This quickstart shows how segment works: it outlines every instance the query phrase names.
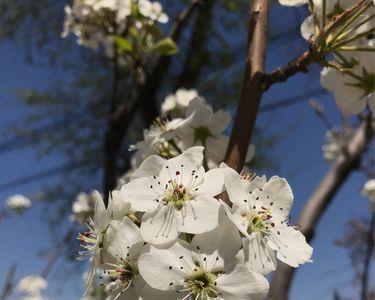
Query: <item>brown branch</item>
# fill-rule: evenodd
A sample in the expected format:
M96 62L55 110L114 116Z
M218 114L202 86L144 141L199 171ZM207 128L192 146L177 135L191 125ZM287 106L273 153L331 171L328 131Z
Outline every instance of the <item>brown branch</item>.
M264 70L265 55L266 47L269 4L269 0L255 0L251 2L249 30L248 49L245 71L243 86L235 120L225 160L226 164L240 172L243 166L258 112L261 98L263 93L262 86L262 81Z
M371 120L365 119L357 130L348 147L347 151L341 154L340 156L327 173L307 202L299 216L297 223L300 227L300 231L306 236L307 241L311 241L314 236L314 232L317 225L324 212L346 180L353 171L360 167L361 159L371 141L373 135L373 131L371 127ZM273 278L270 289L270 299L275 300L284 300L288 299L288 292L294 275L295 269L287 265L280 262Z
M205 5L201 5L198 12L191 35L191 39L189 43L189 48L185 57L183 65L182 70L179 75L178 74L174 87L174 91L181 87L189 88L193 88L199 75L205 60L207 60L209 54L207 51L206 46L208 38L210 31L210 25L212 21L211 17L215 1L213 0L206 0Z
M288 63L286 66L278 68L270 73L263 76L263 80L262 87L265 92L273 84L287 81L289 78L300 72L306 73L308 71L307 67L315 61L313 58L313 52L314 51L310 50L305 52L300 56Z
M106 202L110 191L115 188L118 174L118 158L122 143L127 130L133 119L137 111L141 108L146 119L146 123L151 123L155 113L149 113L152 102L155 103L156 94L172 58L168 56L159 57L151 73L147 77L145 82L140 87L139 94L131 106L126 100L120 105L118 105L115 111L109 115L108 128L105 136L104 147L105 157L104 180L104 193ZM183 11L179 14L171 28L169 35L176 43L179 39L183 29L194 10L200 2L200 0L192 0Z
M1 300L5 300L11 293L13 289L14 286L14 282L13 282L17 266L14 262L10 267L8 271L0 297Z

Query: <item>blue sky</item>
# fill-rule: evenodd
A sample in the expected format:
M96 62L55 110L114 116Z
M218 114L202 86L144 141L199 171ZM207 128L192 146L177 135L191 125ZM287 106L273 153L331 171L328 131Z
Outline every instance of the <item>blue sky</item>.
M346 221L350 218L368 214L367 200L358 195L366 178L360 174L353 174L336 197L319 224L313 244L314 250L314 263L305 265L298 271L291 294L291 300L332 299L332 290L337 287L344 295L350 295L354 292L350 284L353 273L345 251L334 246L333 241L342 235ZM272 152L279 164L277 175L287 178L295 194L295 205L291 214L294 219L329 167L323 160L321 148L325 135L325 126L315 117L306 100L296 105L259 115L258 124L267 128L269 133L281 133L283 136ZM50 246L50 237L46 224L41 220L43 211L40 205L36 205L19 218L7 218L0 226L0 234L2 241L0 245L0 283L4 281L6 270L15 261L18 265L16 277L18 279L25 275L41 272L45 263L37 254L41 249ZM0 47L0 101L2 105L0 112L0 127L24 118L27 111L14 96L12 92L15 88L42 88L48 86L49 78L54 75L49 71L24 63L25 52L21 48L9 43L2 43ZM0 155L0 184L61 164L59 156L50 156L38 160L35 149L24 149ZM318 68L313 68L312 75L298 75L286 84L273 87L264 97L264 104L316 89L319 85ZM48 295L53 299L59 300L68 299L78 299L81 285L80 274L67 274L61 262L52 274ZM269 52L268 69L283 64L292 58L302 49L300 40ZM38 192L45 184L51 182L54 178L44 180L24 185L0 192L0 206L4 203L7 197L16 193L31 195ZM318 98L323 103L330 119L334 124L339 124L339 114L331 95ZM61 280L66 276L70 277L66 280ZM275 171L271 172L267 175L273 175ZM18 299L15 294L12 299Z

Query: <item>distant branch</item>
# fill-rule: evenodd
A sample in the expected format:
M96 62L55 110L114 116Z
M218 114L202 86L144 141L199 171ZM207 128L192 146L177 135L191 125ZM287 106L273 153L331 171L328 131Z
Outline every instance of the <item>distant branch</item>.
M6 278L4 282L3 288L0 296L0 300L5 300L11 293L14 286L14 278L17 266L14 262L10 267L7 273Z
M301 232L305 235L307 240L310 241L313 239L316 226L323 215L326 209L351 173L360 167L361 159L372 139L374 133L371 127L370 117L362 122L348 146L347 151L343 152L332 166L311 196L305 205L297 220ZM270 289L270 299L275 300L284 300L288 299L288 294L295 270L294 268L280 262L273 278Z

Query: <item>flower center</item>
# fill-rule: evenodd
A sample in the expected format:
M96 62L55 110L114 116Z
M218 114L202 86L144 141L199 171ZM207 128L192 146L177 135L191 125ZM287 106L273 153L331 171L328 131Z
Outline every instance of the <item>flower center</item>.
M174 180L171 185L171 189L169 191L168 195L165 199L165 203L168 204L172 203L177 210L181 210L185 204L185 202L191 200L192 196L182 184L177 184Z
M268 229L269 221L272 217L270 213L269 209L262 207L262 210L255 212L253 211L248 213L244 215L245 218L249 223L247 230L249 234L256 232L266 233ZM271 227L272 225L274 223L271 223Z
M132 283L134 278L139 272L135 265L131 262L127 260L121 260L118 265L110 264L109 265L114 267L113 269L105 270L104 273L106 275L105 282L102 286L106 286L106 289L110 291L120 289L118 292L122 293L129 288Z
M208 137L212 137L214 135L212 135L207 127L198 127L194 129L195 139L195 141L199 141L203 143L203 145Z
M198 267L195 271L190 277L185 280L185 284L190 291L190 293L193 297L193 299L205 299L214 298L218 297L218 292L216 289L216 284L215 280L216 280L218 276L210 272L207 272L200 267Z

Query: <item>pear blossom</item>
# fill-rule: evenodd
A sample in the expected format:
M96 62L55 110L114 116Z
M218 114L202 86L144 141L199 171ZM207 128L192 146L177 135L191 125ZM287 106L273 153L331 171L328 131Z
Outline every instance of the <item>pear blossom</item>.
M133 158L132 165L137 167L149 156L154 154L159 155L165 158L170 158L178 155L180 150L180 149L175 147L177 146L169 142L174 139L178 133L180 129L184 128L190 123L191 123L194 116L194 112L186 118L177 118L170 120L166 120L157 118L154 123L148 130L144 130L144 140L139 142L134 145L130 146L130 150L137 150Z
M277 259L293 267L297 267L302 264L310 261L312 253L312 249L306 242L305 238L302 233L295 228L288 225L288 220L289 214L293 201L293 194L289 185L285 179L276 176L272 177L267 181L265 176L252 178L246 177L242 177L233 169L226 167L224 171L225 184L230 200L233 204L232 210L227 206L228 216L246 238L243 242L244 253L247 258L249 267L260 274L267 274L276 269L275 251Z
M38 275L30 275L21 279L17 286L18 291L26 296L27 297L23 299L43 299L41 292L47 288L47 281L42 277Z
M375 211L375 179L369 179L363 187L362 191L362 195L368 198L370 202L370 207L372 211Z
M23 195L17 194L7 198L5 206L12 210L16 213L21 213L25 210L29 208L31 205L31 201Z
M207 104L204 99L197 97L190 102L186 112L186 115L194 114L193 120L185 127L181 128L179 137L186 148L191 147L194 145L201 145L205 147L205 155L207 159L208 167L212 168L217 166L222 160L225 154L229 141L229 136L223 133L228 126L231 120L231 115L228 111L220 110L214 112L211 106ZM250 161L254 154L254 147L251 145L245 161Z
M240 246L240 238L236 229L229 221L223 221L220 226L220 230L216 230L200 235L196 235L190 244L182 240L177 240L173 245L166 249L159 249L151 245L149 251L141 255L139 259L139 271L146 282L155 289L166 291L176 291L175 296L167 299L223 299L230 300L253 299L264 299L268 290L268 282L264 277L248 269L243 265L236 264L235 256Z
M371 52L360 52L354 57L355 61L355 65L350 69L350 73L341 72L332 68L324 68L321 73L321 82L322 86L333 93L337 104L342 110L344 112L350 114L358 114L364 111L368 103L369 108L374 112L375 110L374 82L375 74L375 55Z
M81 246L84 251L80 251L78 259L81 260L88 258L91 260L91 267L87 277L87 289L91 288L96 271L102 260L103 256L103 251L104 247L103 240L108 228L112 213L112 209L111 205L108 205L108 208L105 208L104 202L99 192L95 191L94 190L93 195L95 199L95 208L94 215L93 219L89 218L86 225L88 230L85 232L79 234L77 239L81 242Z
M162 114L171 114L174 116L180 117L185 115L187 109L190 103L194 98L198 97L198 92L194 89L190 89L180 88L173 94L168 95L165 99L161 106L161 110Z
M82 223L83 222L87 219L93 217L95 208L95 203L96 199L95 192L92 192L89 194L82 192L77 195L76 199L73 203L72 208L72 215L70 216L70 220Z
M336 129L331 129L326 132L326 143L322 146L322 150L324 155L324 159L329 162L334 162L339 156L342 153L344 144L343 135L344 134Z
M148 18L152 21L156 21L162 23L167 23L169 19L169 17L163 12L162 5L158 1L140 0L139 0L138 4L139 12L144 16Z
M222 169L213 169L206 172L202 165L204 148L198 146L190 148L177 157L168 160L154 155L146 159L135 173L132 180L121 188L122 197L130 202L133 208L138 211L145 212L142 219L141 230L142 237L146 242L157 245L167 245L172 243L177 239L179 232L198 234L212 230L218 226L218 222L220 203L213 197L222 192L223 184Z

